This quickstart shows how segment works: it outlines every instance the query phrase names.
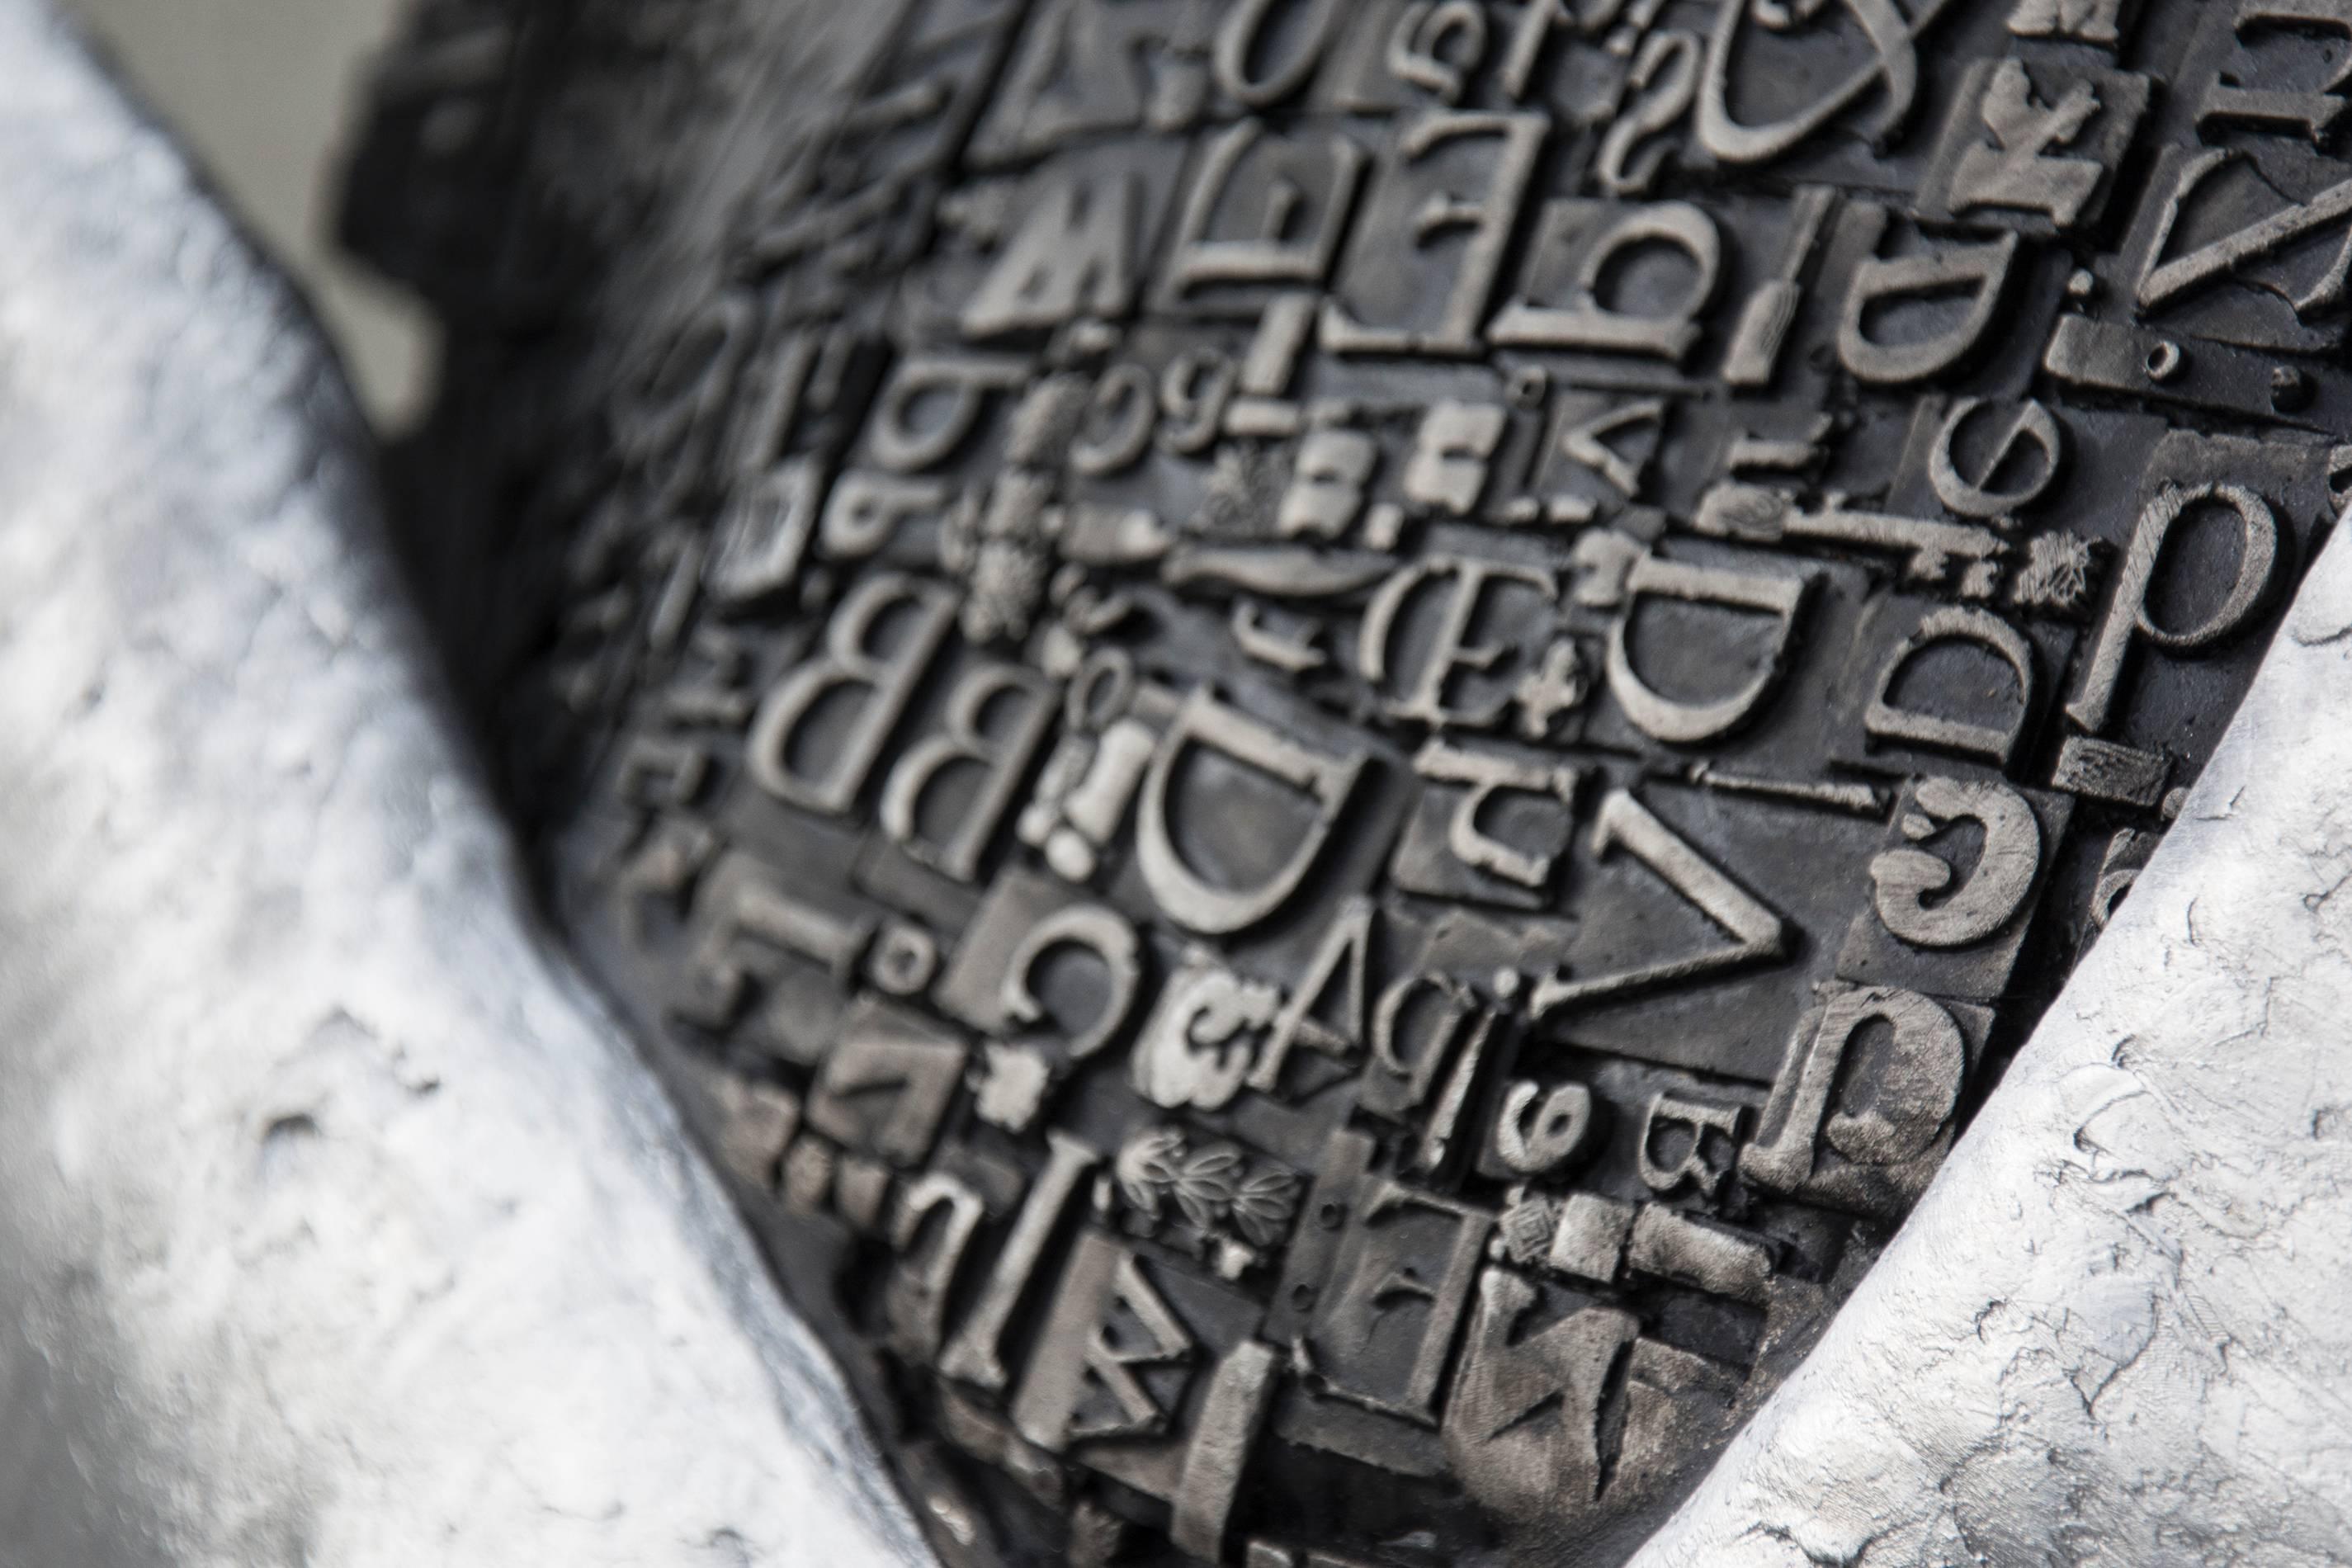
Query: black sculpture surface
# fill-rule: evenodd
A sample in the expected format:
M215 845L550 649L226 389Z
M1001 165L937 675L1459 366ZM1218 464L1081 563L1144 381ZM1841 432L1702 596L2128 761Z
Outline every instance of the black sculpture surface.
M709 285L660 301L615 422L546 437L527 468L548 536L566 540L559 619L515 734L566 789L552 856L567 919L734 1173L786 1289L845 1363L949 1563L1603 1563L1628 1556L1813 1342L2145 864L2220 737L2352 477L2339 72L2352 16L2337 5L2178 0L908 0L874 35L851 101L729 207Z

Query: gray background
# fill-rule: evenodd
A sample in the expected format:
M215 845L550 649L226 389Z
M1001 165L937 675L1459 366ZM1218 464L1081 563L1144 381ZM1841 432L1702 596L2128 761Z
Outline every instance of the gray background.
M392 33L406 0L60 0L83 19L152 110L174 126L268 250L303 281L377 423L394 429L417 412L431 383L435 344L430 326L411 302L334 252L329 238L332 210L330 189L351 109L360 95L370 54Z

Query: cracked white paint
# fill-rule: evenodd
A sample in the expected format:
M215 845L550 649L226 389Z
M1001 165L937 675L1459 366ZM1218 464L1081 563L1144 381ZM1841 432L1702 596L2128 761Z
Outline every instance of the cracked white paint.
M358 423L299 310L199 193L164 137L135 121L36 5L0 0L0 1564L827 1564L907 1563L923 1553L813 1339L778 1308L751 1247L646 1075L533 926L512 847L459 752L376 536Z
M2352 1562L2352 552L2339 540L2317 560L2244 706L2164 846L1901 1232L1806 1362L1737 1439L1697 1494L1636 1559L1635 1568L2072 1564L2117 1568L2291 1568Z

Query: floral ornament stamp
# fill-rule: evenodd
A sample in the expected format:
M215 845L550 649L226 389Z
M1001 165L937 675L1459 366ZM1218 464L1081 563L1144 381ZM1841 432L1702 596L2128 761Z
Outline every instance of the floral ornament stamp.
M1266 1162L1252 1160L1239 1145L1223 1141L1194 1147L1183 1128L1164 1126L1139 1131L1124 1143L1116 1156L1110 1178L1097 1194L1098 1207L1117 1207L1123 1225L1135 1234L1151 1236L1196 1256L1212 1256L1219 1273L1234 1279L1261 1264L1286 1239L1300 1202L1301 1182L1297 1173Z

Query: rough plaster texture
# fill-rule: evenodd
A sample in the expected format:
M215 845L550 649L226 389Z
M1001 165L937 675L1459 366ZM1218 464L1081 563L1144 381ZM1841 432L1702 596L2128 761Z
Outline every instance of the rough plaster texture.
M130 114L38 6L0 0L0 1563L32 1564L899 1563L920 1552L812 1341L774 1305L747 1242L629 1051L533 928L513 848L457 747L376 534L358 419L293 300L194 189L181 156Z
M2287 1568L2352 1561L2352 551L2341 538L2316 561L2247 700L2164 846L1891 1247L1805 1363L1738 1438L1700 1491L1636 1561L1636 1568L1863 1568L1957 1564Z

